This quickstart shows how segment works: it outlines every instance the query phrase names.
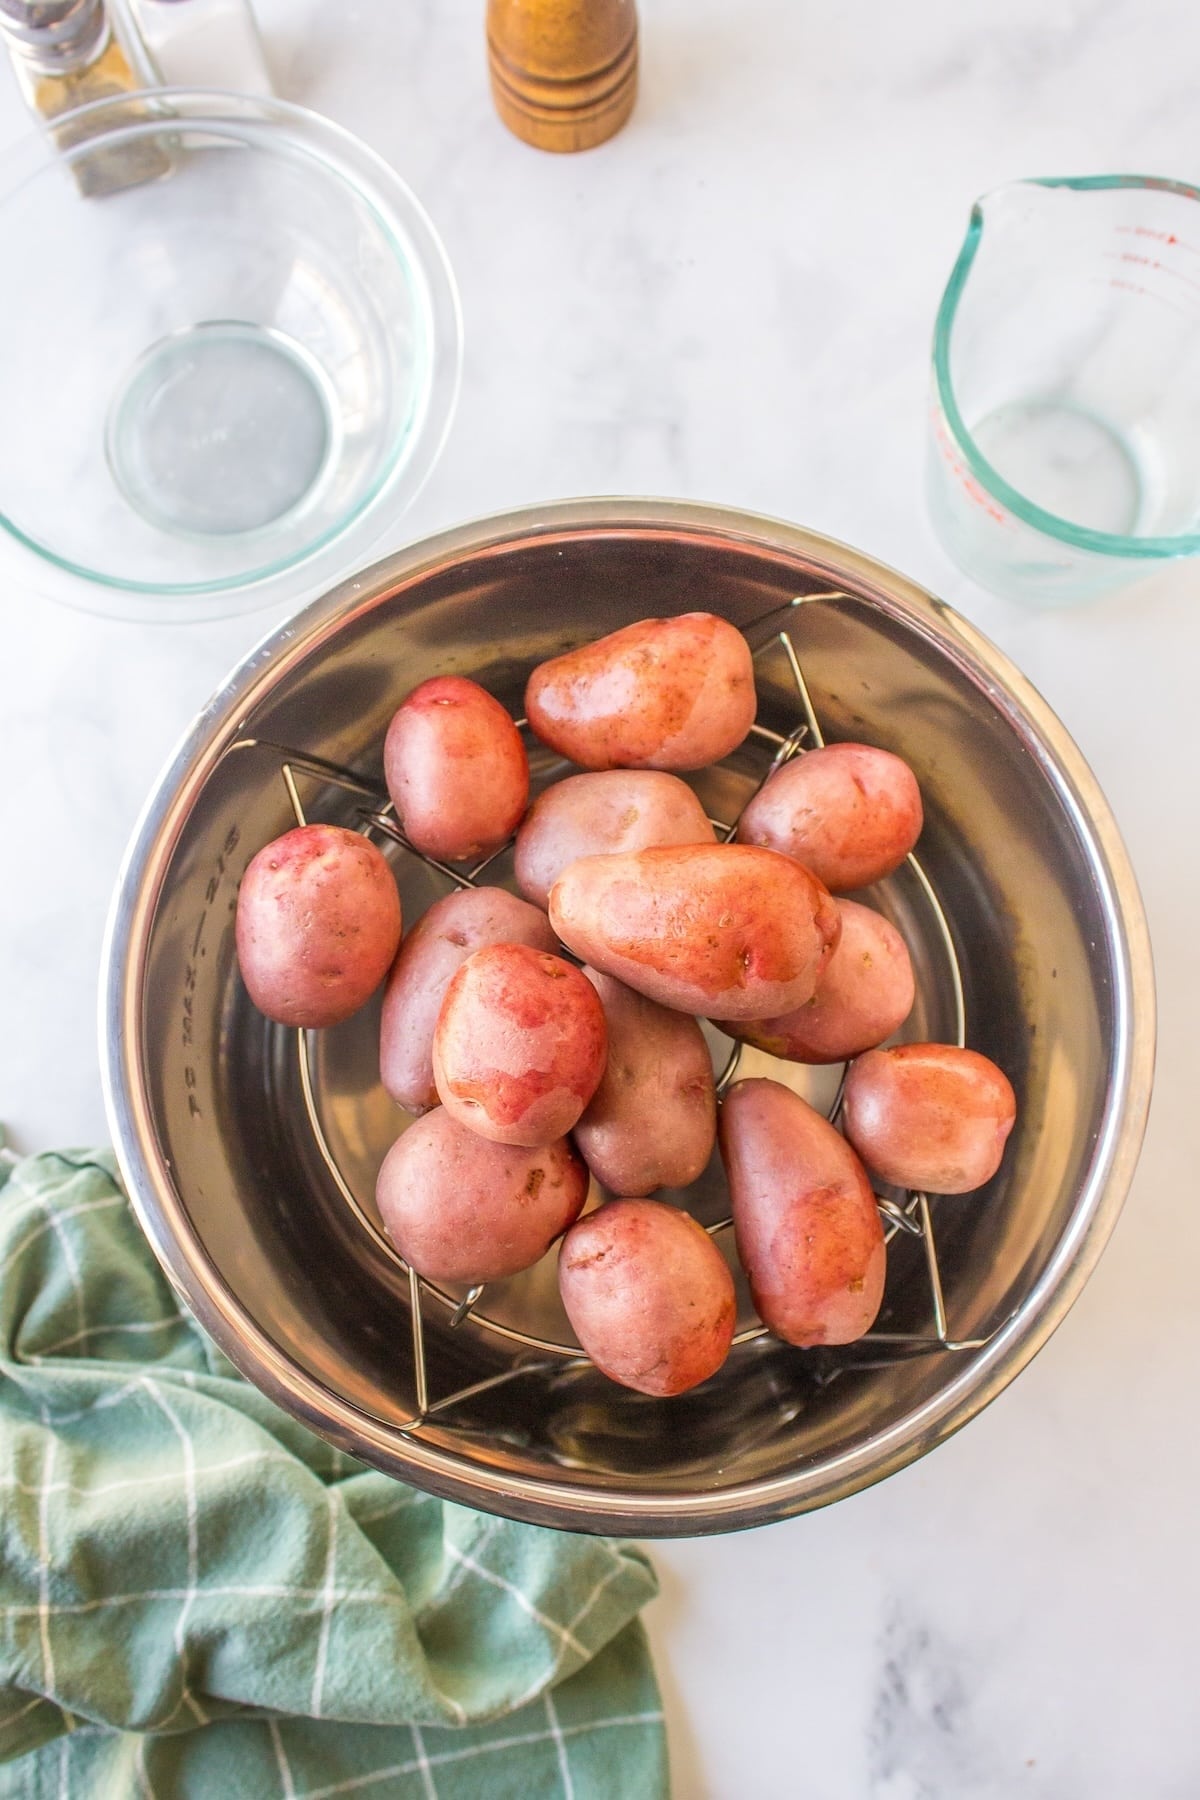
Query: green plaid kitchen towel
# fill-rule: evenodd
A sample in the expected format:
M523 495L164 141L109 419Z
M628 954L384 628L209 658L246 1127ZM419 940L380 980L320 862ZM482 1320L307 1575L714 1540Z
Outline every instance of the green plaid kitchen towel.
M320 1800L342 1794L369 1800L656 1800L668 1791L660 1699L637 1611L656 1590L652 1571L636 1547L510 1523L428 1497L361 1466L297 1425L240 1378L176 1300L132 1216L107 1153L48 1155L18 1161L0 1157L0 1795L43 1799Z

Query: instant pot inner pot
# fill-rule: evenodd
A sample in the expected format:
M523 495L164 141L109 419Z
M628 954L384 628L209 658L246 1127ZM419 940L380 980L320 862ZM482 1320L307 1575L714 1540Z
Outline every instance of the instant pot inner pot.
M931 1201L948 1349L936 1346L937 1306L924 1239L902 1228L891 1238L885 1306L871 1338L842 1349L799 1351L764 1335L738 1344L717 1377L680 1399L656 1400L619 1389L581 1359L547 1354L521 1337L575 1344L556 1294L554 1254L527 1275L487 1288L476 1316L450 1324L463 1293L421 1293L426 1413L418 1438L471 1466L477 1503L487 1505L488 1472L664 1498L763 1481L862 1446L919 1408L965 1367L1020 1304L1067 1228L1103 1122L1113 1030L1110 982L1091 965L1108 937L1085 843L1053 778L964 661L961 665L920 626L879 608L871 594L755 544L630 531L533 536L415 578L287 663L270 695L244 718L184 820L157 907L144 988L145 1071L158 1137L195 1233L235 1298L284 1356L368 1417L401 1428L421 1410L408 1275L373 1230L375 1171L407 1119L378 1084L376 1004L343 1026L304 1039L261 1018L238 978L231 925L238 879L257 848L296 822L284 762L307 818L359 826L372 801L330 781L303 759L328 759L380 790L383 735L396 704L422 679L448 671L474 677L520 717L526 673L539 660L646 616L703 608L730 617L758 650L759 726L786 737L804 717L780 631L790 634L826 737L860 739L897 751L916 769L927 811L919 858L947 917L962 978L967 1042L1003 1066L1019 1094L1018 1122L998 1176L981 1192ZM905 1038L953 1037L956 1005L952 960L929 897L907 867L867 896L903 929L914 955L919 998ZM758 735L724 765L694 780L709 813L731 821L769 765L773 743ZM408 925L452 883L380 836L395 867ZM838 1072L801 1069L746 1050L741 1073L771 1073L827 1107ZM688 1202L706 1224L728 1212L717 1158ZM566 770L533 746L535 784ZM512 886L507 854L484 877ZM718 1069L732 1046L714 1029L710 1037ZM755 1323L740 1277L741 1329Z

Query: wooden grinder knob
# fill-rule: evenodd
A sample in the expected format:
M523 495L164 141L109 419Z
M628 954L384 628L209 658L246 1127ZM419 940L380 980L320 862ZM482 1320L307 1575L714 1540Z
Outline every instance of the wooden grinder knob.
M635 101L637 70L637 19L634 0L489 0L487 20L489 65L494 102L501 119L519 138L543 150L567 152L590 148L608 139L626 122Z

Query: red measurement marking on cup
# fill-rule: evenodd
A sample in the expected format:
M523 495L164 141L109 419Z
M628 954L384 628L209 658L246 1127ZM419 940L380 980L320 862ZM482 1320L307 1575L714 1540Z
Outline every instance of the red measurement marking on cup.
M930 413L938 446L943 458L969 499L983 510L996 522L1005 526L1012 525L1011 516L996 503L968 469L959 454L940 411L935 406Z
M1195 290L1200 293L1200 281L1152 255L1125 250L1124 251L1103 253L1106 260L1116 260L1122 263L1135 265L1159 272Z
M1003 524L1008 521L1008 516L979 485L975 478L960 470L960 479L964 490L973 503L980 507L996 522Z
M1102 277L1093 277L1093 281L1117 290L1128 292L1154 301L1185 317L1195 318L1195 306L1184 307L1164 294L1138 283L1114 276L1106 279Z
M1169 247L1177 247L1194 255L1200 255L1200 249L1180 238L1176 233L1158 230L1142 225L1118 225L1114 227L1116 233L1152 240Z
M1194 321L1196 316L1196 303L1181 296L1177 299L1159 291L1140 286L1116 276L1094 274L1086 277L1088 284L1140 294L1184 318Z

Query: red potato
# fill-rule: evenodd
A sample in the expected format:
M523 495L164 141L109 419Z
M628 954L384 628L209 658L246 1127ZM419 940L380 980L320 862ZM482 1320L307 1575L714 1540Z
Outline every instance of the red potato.
M735 627L713 614L697 612L669 618L644 620L535 667L526 686L525 710L533 731L551 748L587 769L636 768L695 770L720 760L744 741L757 709L752 658L746 641Z
M515 873L518 886L528 899L545 908L551 888L564 869L584 855L638 850L652 846L715 842L715 832L694 792L675 776L661 772L608 770L569 777L546 790L533 804L519 830L515 850Z
M711 1238L689 1215L660 1202L619 1198L588 1214L569 1230L559 1251L559 1289L567 1315L583 1349L605 1375L624 1386L655 1396L676 1395L715 1375L727 1357L736 1325L736 1300L732 1275Z
M783 765L764 785L743 812L737 834L739 842L764 846L796 858L835 893L866 887L896 869L916 843L923 825L922 801L916 779L907 764L890 752L863 744L839 743L806 753Z
M873 910L850 900L836 901L842 924L840 937L813 997L796 1010L777 1019L727 1023L726 1028L733 1036L783 1059L814 1064L841 1062L879 1044L897 1030L911 1012L916 992L911 960L903 938L891 923Z
M575 1141L596 1179L617 1196L643 1196L661 1187L684 1187L704 1171L715 1145L716 1101L711 1057L696 1020L664 1008L604 974L585 968L584 972L603 1004L608 1036L608 1059L601 1083L574 1130Z
M519 1148L487 1141L457 1122L443 1107L415 1122L390 1148L377 1180L377 1203L388 1235L406 1261L429 1280L472 1283L503 1279L533 1266L582 1211L589 1183L586 1168L565 1137L540 1148Z
M952 1046L924 1043L871 1051L851 1065L844 1097L845 1132L866 1163L884 1180L899 1186L942 1194L964 1193L985 1184L997 1171L1016 1116L1016 1100L1010 1081L993 1062L976 1052Z
M518 825L528 800L528 761L520 735L505 709L479 685L460 676L443 676L424 681L409 695L390 722L384 745L384 777L402 829L416 850L444 861L457 862L482 858L503 845Z
M450 978L475 950L494 943L522 943L551 954L559 947L543 911L497 887L484 887L454 892L431 905L405 938L389 976L383 1002L380 1035L380 1073L383 1086L394 1100L416 1114L438 1104L432 1061L433 1033Z
M243 980L256 1007L274 1021L288 1026L317 1028L338 1024L356 1012L379 986L396 953L402 928L401 903L394 877L379 849L358 832L316 823L291 830L262 848L249 863L239 888L235 929L237 954Z
M563 943L591 965L671 1009L724 1020L775 1017L799 1006L813 994L841 929L836 905L821 884L796 862L767 850L731 845L658 847L634 853L583 858L566 869L550 893L550 921Z
M523 945L507 943L487 946L473 953L450 980L435 1028L432 1059L437 1093L447 1111L463 1125L496 1142L533 1147L548 1144L570 1131L594 1094L603 1073L606 1056L606 1030L603 1009L595 991L579 971L559 957Z
M887 1269L883 1228L867 1174L855 1153L828 1121L789 1089L766 1079L752 1079L735 1084L723 1101L719 1130L721 1149L728 1174L737 1248L759 1316L776 1335L797 1346L850 1343L869 1330L879 1312Z

